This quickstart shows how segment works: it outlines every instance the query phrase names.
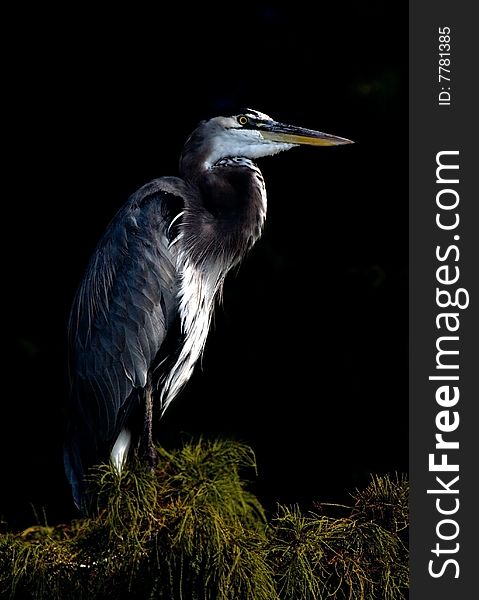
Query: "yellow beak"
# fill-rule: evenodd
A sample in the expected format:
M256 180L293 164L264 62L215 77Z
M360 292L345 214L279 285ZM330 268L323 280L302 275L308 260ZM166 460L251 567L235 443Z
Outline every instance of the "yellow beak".
M350 144L355 143L348 139L331 135L326 133L272 121L269 123L262 123L259 130L262 136L268 140L298 145L327 146Z

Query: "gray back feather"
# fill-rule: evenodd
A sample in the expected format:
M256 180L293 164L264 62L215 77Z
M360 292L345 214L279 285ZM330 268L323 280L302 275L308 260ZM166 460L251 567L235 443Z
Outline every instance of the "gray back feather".
M175 187L185 185L179 180L166 178L153 181L136 192L113 219L95 250L73 304L69 324L70 372L72 383L71 413L82 418L72 418L73 427L66 445L66 462L70 480L80 477L92 461L106 460L109 456L100 456L109 451L120 430L135 398L135 390L146 387L150 368L165 338L170 322L175 318L177 310L176 292L177 280L175 247L169 245L174 232L169 231L170 223L183 207L181 196L174 195Z

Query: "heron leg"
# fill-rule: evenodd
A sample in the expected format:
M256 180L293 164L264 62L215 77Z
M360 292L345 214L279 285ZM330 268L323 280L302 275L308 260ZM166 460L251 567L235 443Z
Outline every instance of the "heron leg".
M154 446L152 433L153 421L153 395L151 386L147 385L145 392L145 410L142 440L142 453L151 470L155 468L157 464L157 453Z

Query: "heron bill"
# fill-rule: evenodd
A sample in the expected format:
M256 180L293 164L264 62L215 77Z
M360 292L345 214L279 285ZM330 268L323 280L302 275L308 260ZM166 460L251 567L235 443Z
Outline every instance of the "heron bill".
M260 130L262 137L268 140L293 144L300 145L325 146L330 146L350 144L355 143L348 139L309 129L276 122L274 122L262 125Z

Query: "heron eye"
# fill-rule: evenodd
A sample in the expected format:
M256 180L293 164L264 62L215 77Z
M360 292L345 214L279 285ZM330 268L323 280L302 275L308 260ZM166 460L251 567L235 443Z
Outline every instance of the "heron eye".
M246 125L248 122L248 118L244 115L240 115L237 120L240 125Z

